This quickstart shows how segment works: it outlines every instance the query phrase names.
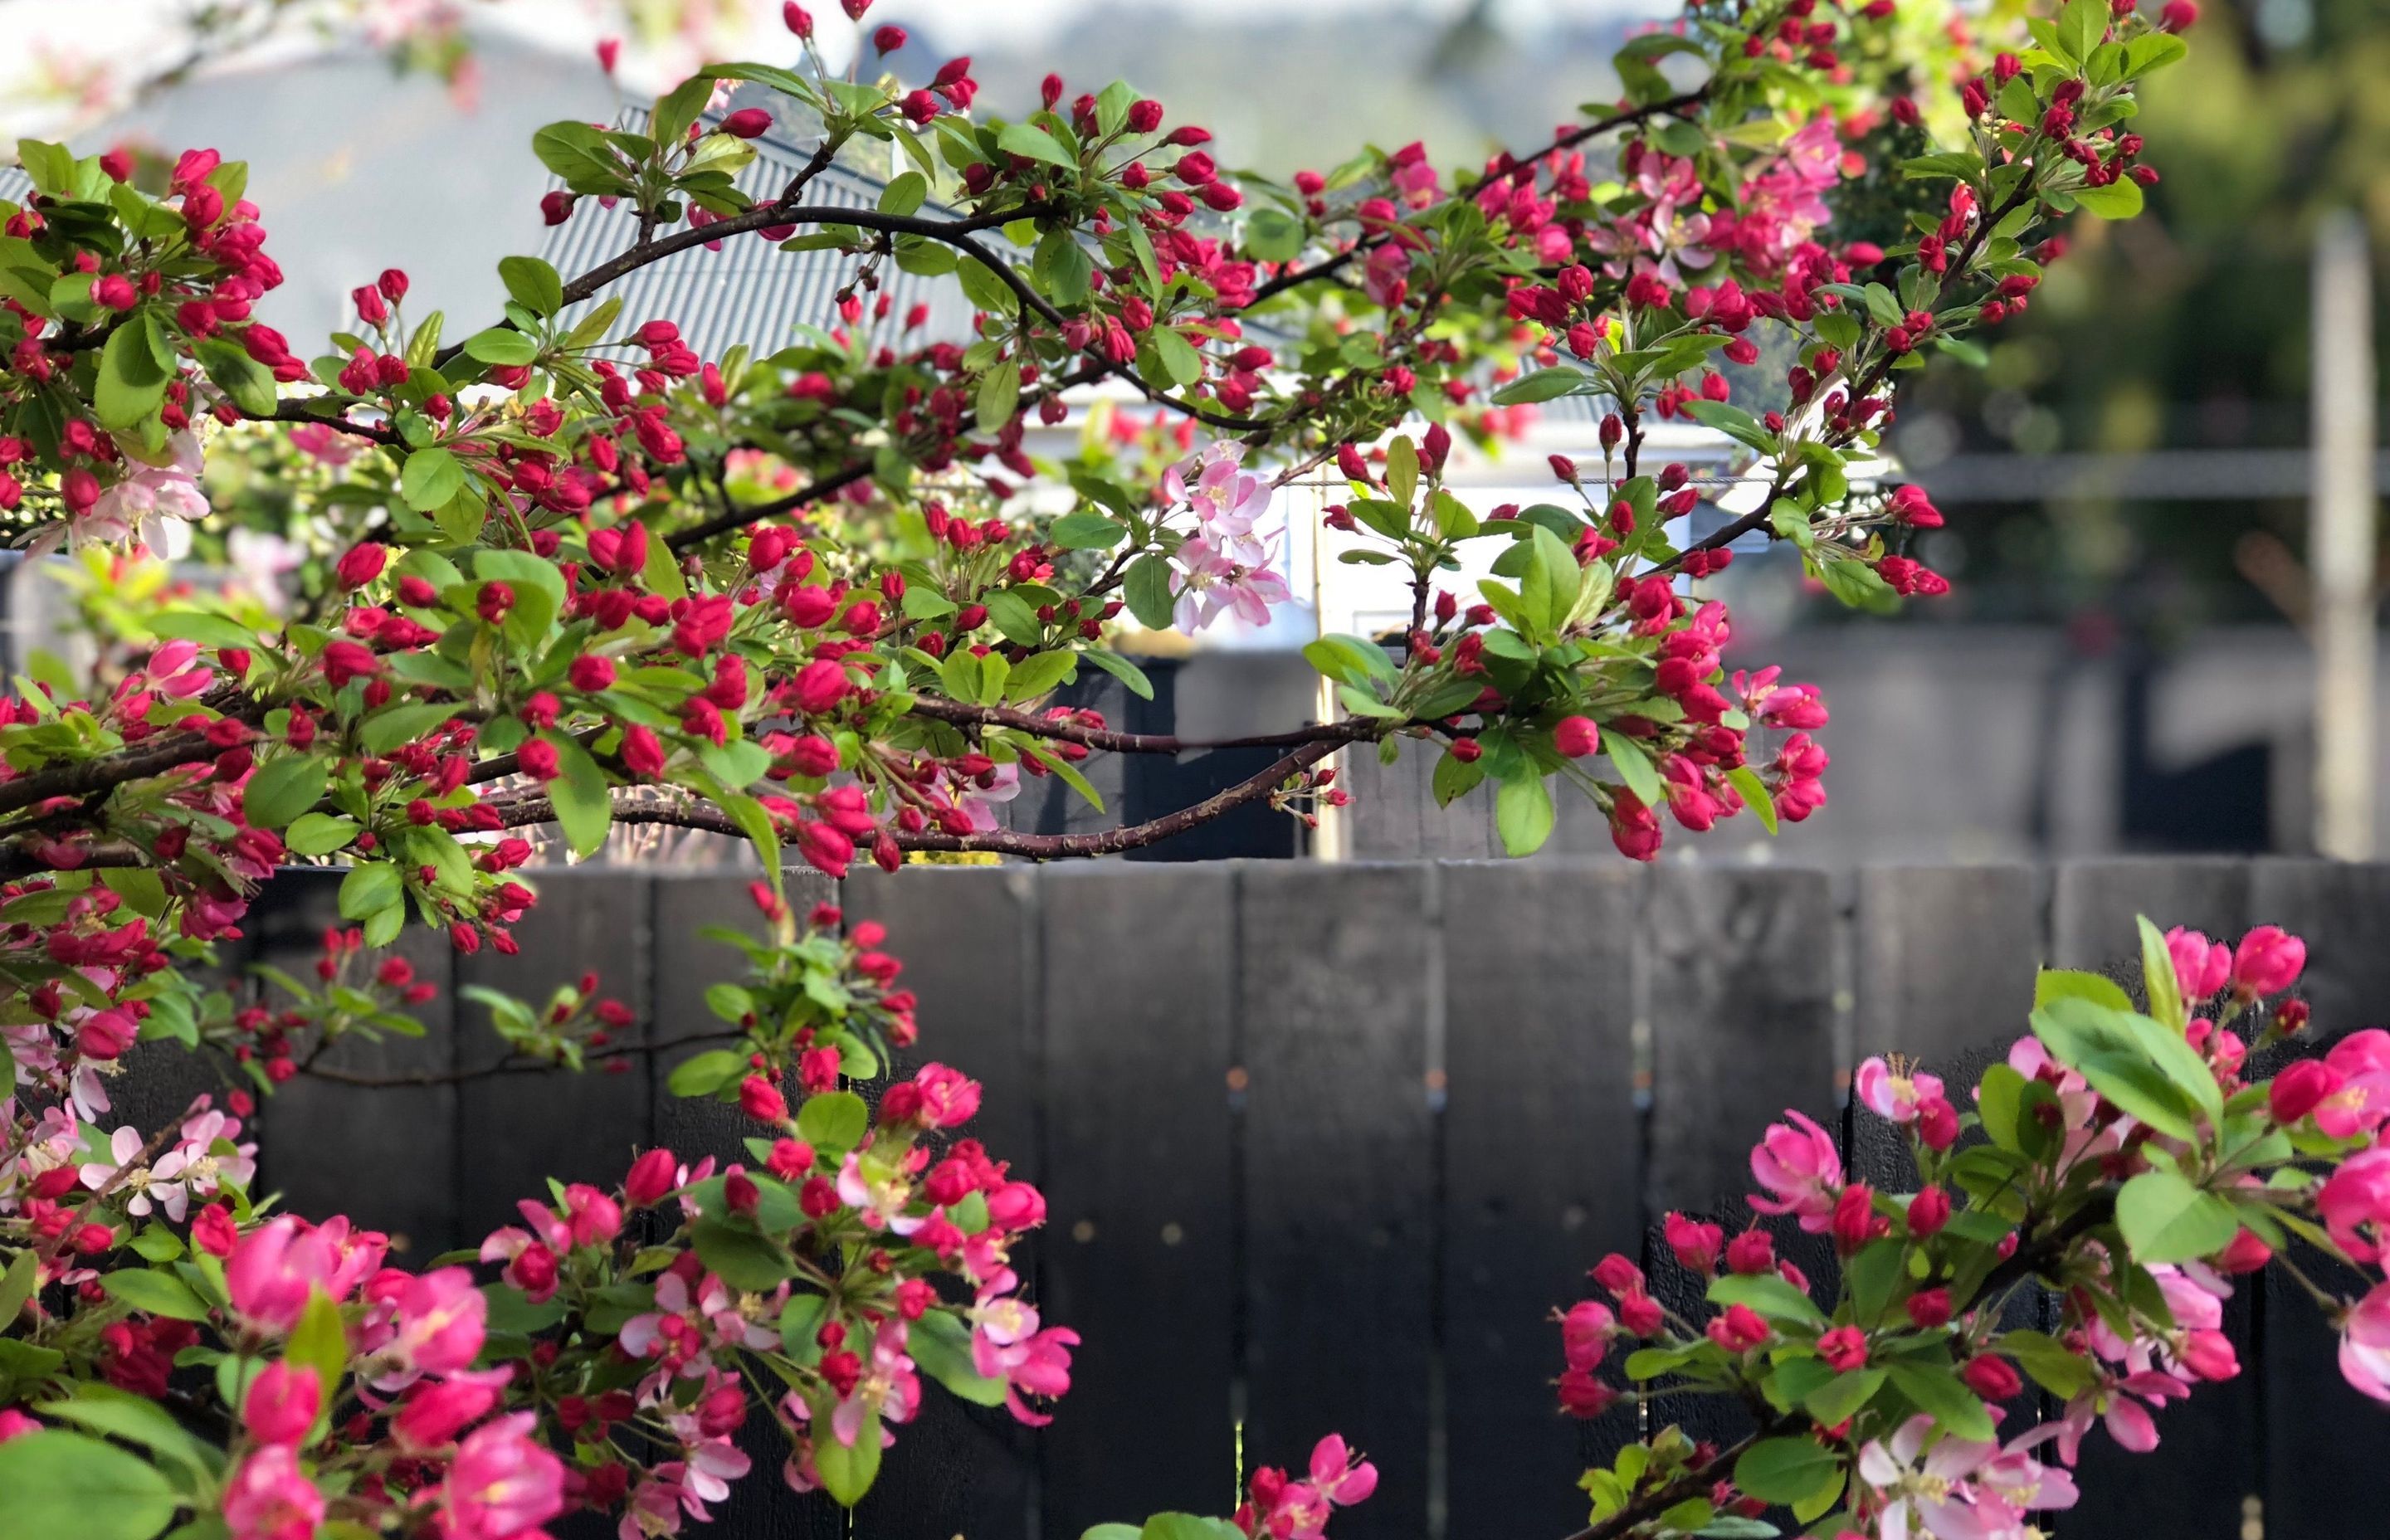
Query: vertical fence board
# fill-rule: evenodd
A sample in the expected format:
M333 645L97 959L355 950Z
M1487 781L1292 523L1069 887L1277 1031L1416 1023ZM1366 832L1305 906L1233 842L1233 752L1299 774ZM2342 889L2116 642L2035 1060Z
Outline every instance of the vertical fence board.
M1446 1011L1443 1284L1449 1535L1458 1540L1566 1534L1584 1523L1585 1501L1566 1480L1580 1455L1579 1426L1556 1413L1551 1381L1561 1367L1559 1335L1548 1315L1587 1294L1586 1269L1611 1250L1634 1254L1641 1244L1641 1132L1632 1080L1634 937L1643 882L1636 870L1555 863L1534 866L1457 865L1441 873ZM1614 1446L1633 1436L1633 1413L1619 1408L1596 1424L1593 1436Z
M706 987L743 977L747 961L734 947L697 936L700 927L717 924L761 937L765 926L747 893L752 871L660 875L652 880L653 954L649 1064L653 1142L671 1149L686 1161L709 1154L724 1161L749 1161L740 1138L756 1129L734 1105L672 1096L665 1085L673 1067L694 1053L723 1045L704 1038L726 1027L703 1004ZM845 1531L844 1514L826 1494L797 1495L787 1488L779 1474L789 1446L767 1405L753 1407L738 1441L753 1463L750 1476L733 1484L731 1496L704 1533L713 1540L839 1540ZM833 883L811 872L791 872L785 880L789 900L800 912L836 892Z
M1339 756L1340 778L1355 799L1339 815L1348 820L1348 854L1356 860L1416 859L1421 856L1464 859L1496 856L1501 850L1493 828L1490 796L1471 796L1448 808L1437 809L1432 789L1433 768L1443 751L1433 745L1406 741L1400 758L1392 765L1382 764L1369 745L1355 745Z
M1244 1194L1249 1238L1248 1462L1300 1467L1316 1439L1334 1430L1377 1458L1382 1480L1376 1498L1337 1521L1343 1540L1428 1534L1432 1332L1433 1130L1424 1091L1430 932L1424 908L1427 875L1420 866L1305 866L1267 864L1243 866L1239 909L1240 1006L1249 1091Z
M1983 1071L2028 1030L2035 974L2042 951L2036 874L2025 866L1890 867L1860 871L1855 917L1855 1057L1900 1054L1945 1080L1946 1092L1961 1110ZM1853 1104L1850 1146L1852 1169L1882 1191L1913 1191L1917 1178L1904 1133Z
M983 1083L981 1115L963 1129L1026 1180L1039 1181L1034 962L1035 876L1025 868L912 866L893 875L859 871L843 889L849 928L874 919L887 926L886 949L906 964L901 982L919 992L921 1039L899 1072L931 1060L950 1064ZM857 1509L854 1525L861 1534L934 1540L959 1534L972 1540L1021 1540L1034 1534L1038 1490L1035 1444L1004 1409L969 1406L932 1388L922 1397L920 1415L887 1454L877 1488ZM1035 1290L1039 1240L1016 1251L1012 1264Z
M1657 1298L1679 1310L1700 1315L1701 1282L1676 1265L1659 1240L1658 1219L1668 1209L1711 1215L1733 1234L1753 1218L1742 1198L1750 1189L1749 1149L1767 1123L1796 1109L1832 1129L1839 1123L1835 1097L1833 950L1837 919L1830 880L1820 872L1770 869L1725 870L1671 866L1656 871L1644 929L1650 958L1653 1081L1646 1260ZM1706 1395L1664 1405L1653 1424L1676 1419L1698 1437L1731 1441L1750 1429L1741 1408ZM1814 1282L1831 1277L1831 1251L1778 1226L1779 1252L1794 1259Z
M2304 1290L2278 1272L2268 1276L2259 1364L2244 1365L2244 1374L2262 1377L2261 1455L2266 1481L2264 1518L2268 1534L2287 1537L2346 1533L2351 1515L2371 1510L2390 1453L2390 1416L2347 1384L2337 1369L2337 1335ZM2390 909L2390 865L2351 865L2269 860L2255 866L2251 919L2279 925L2306 940L2309 963L2297 989L2314 1009L2312 1033L2319 1046L2355 1030L2390 1024L2390 950L2381 940ZM2311 1278L2353 1299L2365 1280L2302 1245L2295 1259Z
M1054 869L1041 874L1048 1221L1041 1302L1049 1319L1080 1332L1070 1394L1045 1433L1045 1534L1070 1540L1099 1521L1138 1521L1154 1511L1225 1512L1235 1480L1230 1388L1235 1368L1234 1130L1228 1101L1233 966L1231 868L1119 866Z
M2227 1540L2241 1534L2245 1504L2259 1491L2256 1444L2260 1431L2257 1376L2245 1374L2225 1383L2202 1385L2191 1398L2157 1414L2160 1445L2146 1455L2129 1454L2105 1436L2086 1439L2077 1477L2083 1498L2061 1521L2064 1534L2096 1539L2134 1531L2186 1540ZM2246 861L2217 860L2119 861L2062 865L2056 872L2051 911L2052 954L2058 965L2108 972L2138 989L2139 947L2134 918L2143 913L2163 930L2183 924L2229 942L2237 940L2250 919L2251 869ZM2259 1355L2250 1290L2242 1289L2228 1304L2224 1326L2244 1365Z
M457 1087L452 1081L415 1086L363 1087L302 1074L282 1086L264 1107L261 1159L263 1190L279 1191L295 1213L318 1219L338 1212L391 1235L393 1248L412 1265L464 1242L457 1212ZM443 933L411 926L389 953L405 958L439 993L421 1006L402 1008L425 1025L420 1039L392 1035L378 1044L353 1038L324 1055L323 1068L377 1077L446 1076L455 1071L454 952ZM262 892L247 920L254 961L275 966L313 988L318 982L312 971L326 927L341 924L337 904L340 870L283 871ZM274 1009L287 1003L279 989L266 984L263 1003ZM388 1179L397 1170L410 1174L404 1183Z
M463 1225L471 1238L514 1218L518 1200L543 1196L547 1179L610 1184L620 1180L636 1149L649 1137L649 1087L637 1058L624 1058L585 1073L543 1072L493 1076L465 1083L459 1099ZM520 952L509 957L488 947L456 963L459 984L477 984L524 998L536 1011L555 989L595 971L600 993L623 1001L637 1018L615 1036L624 1046L644 1044L649 1026L650 882L644 873L572 866L533 874L540 900L514 929ZM458 1066L471 1071L500 1062L507 1055L482 1007L467 1001L458 1014Z

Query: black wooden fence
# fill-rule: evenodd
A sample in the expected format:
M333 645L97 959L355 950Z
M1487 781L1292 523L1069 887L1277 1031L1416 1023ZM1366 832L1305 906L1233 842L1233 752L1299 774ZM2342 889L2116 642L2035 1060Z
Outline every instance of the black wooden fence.
M1626 1412L1586 1432L1551 1410L1560 1344L1548 1313L1581 1296L1591 1262L1623 1249L1682 1290L1652 1227L1669 1207L1736 1216L1752 1138L1787 1106L1842 1119L1848 1065L1883 1049L1970 1072L2022 1032L2037 965L2122 965L2137 911L2230 937L2261 919L2304 933L2313 958L2303 985L2325 1037L2390 1018L2390 866L2183 861L1857 872L1604 864L1228 865L913 869L846 884L849 915L882 918L922 1000L923 1048L986 1083L978 1136L1047 1190L1052 1217L1022 1265L1049 1317L1083 1332L1072 1392L1042 1432L931 1392L854 1524L869 1540L1073 1540L1087 1524L1175 1508L1226 1512L1238 1457L1296 1463L1323 1431L1342 1431L1380 1463L1380 1495L1337 1523L1341 1539L1560 1540L1586 1517L1572 1482L1584 1457L1626 1436ZM732 1118L663 1095L670 1051L629 1075L508 1076L392 1091L296 1083L265 1113L265 1178L303 1213L346 1208L427 1255L500 1225L546 1175L614 1181L638 1144L737 1152ZM2380 1534L2376 1486L2390 1447L2390 1416L2340 1383L2331 1332L2294 1291L2243 1292L2229 1318L2245 1373L2161 1416L2161 1449L2133 1457L2094 1440L2061 1535L2201 1540ZM595 969L656 1046L711 1029L700 995L738 961L694 929L752 922L740 876L551 871L515 958L451 956L435 937L406 943L432 979L535 993ZM303 964L332 909L331 881L304 873L276 883L252 924L251 957ZM446 1073L489 1061L495 1040L443 995L428 1038L341 1056L350 1068ZM725 1537L829 1537L836 1512L777 1488L766 1463L723 1516ZM147 1049L122 1097L135 1117L164 1117L193 1088L173 1063ZM1896 1186L1878 1134L1860 1127L1852 1161Z

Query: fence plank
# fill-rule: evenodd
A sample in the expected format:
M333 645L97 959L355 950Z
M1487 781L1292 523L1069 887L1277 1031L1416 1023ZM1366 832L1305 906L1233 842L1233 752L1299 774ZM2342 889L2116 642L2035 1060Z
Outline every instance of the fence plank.
M1437 808L1432 789L1433 767L1444 752L1436 745L1406 740L1395 764L1383 765L1371 747L1357 744L1338 756L1341 780L1355 800L1338 815L1346 820L1349 856L1356 860L1475 859L1500 854L1500 847L1493 828L1490 794L1481 791L1447 808Z
M2196 1395L2158 1414L2161 1445L2145 1456L2128 1453L2105 1437L2086 1439L2078 1476L2083 1498L2061 1521L2065 1535L2095 1537L2136 1532L2193 1540L2237 1535L2261 1477L2255 1452L2260 1422L2257 1376L2246 1374L2231 1381L2200 1386ZM2139 950L2133 918L2144 913L2163 929L2183 924L2227 940L2237 939L2249 921L2252 869L2246 861L2172 859L2069 864L2058 867L2052 893L2051 950L2058 966L2098 969L2138 983ZM2244 1365L2259 1359L2250 1290L2243 1289L2228 1304L2224 1326Z
M1556 1414L1551 1381L1561 1369L1559 1336L1548 1316L1587 1294L1586 1269L1611 1250L1635 1254L1641 1243L1642 1136L1632 1081L1635 943L1642 875L1618 864L1455 865L1442 871L1446 1015L1443 1277L1448 1533L1456 1540L1566 1534L1584 1523L1585 1501L1565 1478L1580 1457L1579 1426ZM1610 1452L1633 1435L1633 1414L1622 1408L1593 1426Z
M289 1209L316 1219L339 1213L391 1235L392 1247L415 1265L464 1241L458 1220L457 1088L454 1083L401 1087L363 1087L302 1074L284 1085L265 1106L261 1157L263 1189L281 1192ZM445 1075L455 1069L454 952L443 933L411 926L389 952L408 961L439 993L420 1006L405 1008L427 1028L422 1038L389 1037L378 1044L351 1039L320 1060L326 1069L368 1076ZM329 869L284 870L263 891L247 921L254 961L276 966L312 987L324 929L341 924L336 898L341 871ZM268 985L262 1000L271 1009L286 1003L279 990ZM406 1182L387 1179L394 1170L410 1174Z
M1034 876L1025 868L907 866L895 875L859 871L844 887L848 925L878 919L887 927L886 949L906 964L902 982L919 993L921 1041L903 1068L932 1059L953 1065L983 1083L983 1111L965 1130L1027 1180L1040 1180L1034 985ZM1031 1534L1038 1492L1035 1444L1002 1408L970 1407L933 1389L924 1393L919 1416L886 1457L878 1486L856 1511L855 1525L862 1534L930 1539L963 1534L972 1540L1022 1540ZM1012 1264L1034 1290L1037 1280L1038 1241L1017 1250Z
M662 874L653 878L651 904L655 937L651 1022L652 1142L670 1148L685 1161L710 1154L723 1161L750 1159L739 1140L756 1128L728 1103L672 1097L665 1086L672 1068L687 1057L719 1042L671 1046L723 1028L702 999L708 985L742 977L746 960L735 949L695 934L704 925L721 925L761 936L765 928L747 892L754 872ZM826 1494L797 1495L788 1489L778 1474L789 1449L767 1405L756 1405L738 1439L754 1466L704 1533L713 1540L841 1540L845 1529L844 1514ZM835 884L811 872L791 872L785 880L790 902L802 911L835 893Z
M2261 1327L2262 1361L2243 1372L2262 1376L2264 1516L2268 1533L2284 1537L2346 1533L2352 1515L2371 1510L2384 1463L2390 1463L2390 1417L2350 1387L2337 1370L2337 1336L2305 1291L2278 1272L2268 1275ZM2384 915L2390 915L2390 866L2265 861L2255 866L2251 918L2281 926L2307 941L2309 964L2298 988L2313 1007L2313 1032L2320 1046L2354 1030L2390 1023L2390 951L2381 942ZM2296 1260L2307 1276L2352 1299L2365 1281L2303 1245Z
M1044 1438L1046 1534L1068 1540L1099 1521L1137 1521L1157 1511L1225 1512L1235 1482L1231 1391L1236 1344L1233 1121L1228 1103L1233 966L1232 868L1219 865L1167 868L1134 866L1087 866L1042 872L1048 1226L1041 1295L1047 1316L1082 1333L1070 1393Z
M1831 1128L1839 1124L1835 1087L1833 958L1836 917L1831 883L1821 872L1781 869L1727 870L1668 866L1656 871L1644 930L1650 956L1653 1084L1649 1187L1655 1209L1712 1214L1732 1234L1748 1223L1749 1148L1767 1123L1795 1108ZM1676 1265L1659 1242L1654 1212L1644 1258L1657 1298L1700 1315L1701 1284ZM1717 1398L1696 1396L1665 1413L1698 1437L1729 1440L1748 1431L1747 1414ZM1831 1277L1831 1251L1786 1227L1779 1228L1779 1248L1818 1283Z
M517 1201L544 1194L547 1178L609 1184L621 1180L635 1148L649 1137L649 1097L647 1075L631 1072L507 1074L468 1082L460 1088L461 1216L468 1237L477 1238L514 1218ZM459 984L478 984L526 998L536 1010L556 988L595 971L601 992L631 1006L637 1019L615 1036L623 1045L645 1043L649 1002L650 882L645 874L594 866L543 870L532 876L541 899L514 929L520 953L508 957L489 948L457 961ZM500 1061L506 1046L488 1028L485 1010L469 1003L460 1014L456 1052L460 1068L476 1069ZM611 1060L628 1072L639 1061Z
M1433 1130L1425 1093L1429 946L1425 871L1418 866L1267 865L1242 867L1238 922L1242 1059L1249 1079L1244 1179L1250 1309L1247 1448L1250 1462L1300 1466L1317 1438L1336 1431L1376 1457L1383 1482L1372 1502L1338 1521L1343 1540L1433 1533L1429 1521Z
M1947 1092L1962 1110L1983 1071L2028 1029L2036 970L2042 956L2041 914L2036 873L2022 866L1874 868L1859 872L1854 922L1855 1058L1899 1054L1945 1079ZM1854 1174L1887 1191L1913 1191L1917 1179L1903 1134L1854 1105L1849 1145Z

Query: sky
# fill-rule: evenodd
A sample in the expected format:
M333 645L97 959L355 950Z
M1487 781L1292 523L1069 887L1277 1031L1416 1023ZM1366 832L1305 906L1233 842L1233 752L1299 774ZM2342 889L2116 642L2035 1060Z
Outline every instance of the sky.
M201 0L0 0L0 129L56 133L105 113L110 87L91 74L113 59L120 75L148 72L178 58L185 46L177 20ZM1473 0L878 0L866 23L894 21L915 26L958 51L996 45L1061 44L1076 22L1144 11L1226 24L1289 17L1438 22L1466 12ZM637 85L687 69L690 60L675 46L646 51L623 17L645 6L666 6L711 16L710 44L716 57L781 58L790 50L777 0L323 0L323 9L397 17L460 6L476 25L509 32L559 50L587 50L602 36L628 33L624 76ZM1542 25L1650 11L1667 0L1491 0L1494 18L1513 33L1530 33ZM837 12L836 0L812 0L824 52L841 65L857 32ZM305 25L287 26L265 54L284 58L315 50L319 42ZM58 77L92 85L83 100L55 89Z

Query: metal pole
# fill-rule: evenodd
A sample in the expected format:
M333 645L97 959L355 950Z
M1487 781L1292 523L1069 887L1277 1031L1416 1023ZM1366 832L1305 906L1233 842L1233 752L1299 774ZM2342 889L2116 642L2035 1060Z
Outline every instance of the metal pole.
M2378 395L2373 354L2370 256L2365 225L2354 212L2334 211L2319 225L2313 262L2312 355L2313 479L2309 560L2314 599L2316 781L2315 846L2321 854L2344 860L2368 860L2374 852L2376 648L2375 622L2376 513L2374 432Z

